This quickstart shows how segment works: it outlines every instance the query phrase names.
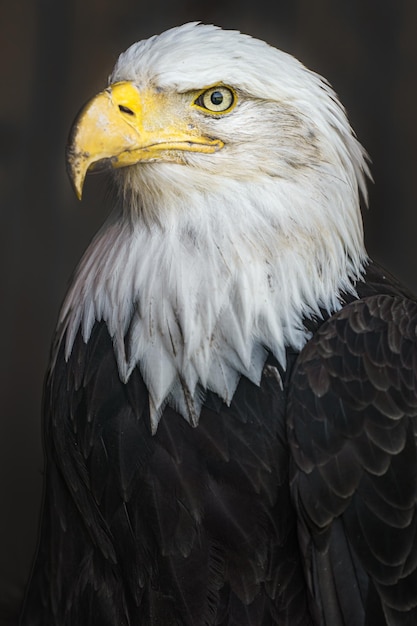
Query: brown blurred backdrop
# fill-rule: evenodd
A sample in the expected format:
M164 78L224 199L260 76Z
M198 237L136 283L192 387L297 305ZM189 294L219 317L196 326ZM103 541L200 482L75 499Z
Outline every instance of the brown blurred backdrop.
M372 157L375 183L370 189L370 209L365 216L368 251L417 292L416 208L417 188L417 2L410 0L212 0L206 3L187 0L22 0L14 2L2 1L0 17L1 96L0 101L0 184L1 291L0 542L0 626L17 624L17 614L35 545L42 484L41 393L50 342L60 304L73 269L87 243L107 214L104 178L97 176L88 179L82 204L75 199L66 176L64 160L65 143L72 120L83 102L103 87L119 53L133 42L192 19L248 32L287 51L330 80L345 105L358 136Z

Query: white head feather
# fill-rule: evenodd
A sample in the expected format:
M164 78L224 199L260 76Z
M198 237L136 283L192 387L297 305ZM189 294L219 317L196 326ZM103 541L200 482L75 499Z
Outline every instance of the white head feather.
M302 319L319 313L320 307L332 312L340 306L340 292L353 290L366 262L360 207L360 191L366 198L365 177L368 173L364 151L353 134L343 108L329 85L291 56L249 36L193 22L135 44L119 57L110 82L131 80L140 88L150 86L179 94L221 83L232 86L239 93L239 102L230 114L215 118L195 112L195 121L206 135L221 139L226 146L214 154L187 153L184 163L144 163L115 171L121 201L85 254L61 312L62 332L66 332L66 353L68 358L79 327L87 342L95 320L105 320L113 340L121 378L126 381L135 367L139 366L149 391L154 431L167 401L195 426L205 389L211 389L229 404L241 374L259 383L268 348L285 368L285 346L300 349L309 338Z

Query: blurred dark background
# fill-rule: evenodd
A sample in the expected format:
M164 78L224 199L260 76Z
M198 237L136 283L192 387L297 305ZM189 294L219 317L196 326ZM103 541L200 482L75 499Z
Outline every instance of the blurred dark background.
M171 0L24 0L1 3L0 37L1 57L0 140L0 184L1 290L0 312L1 320L0 515L0 626L16 625L17 615L35 546L42 485L41 396L50 343L59 308L71 274L79 258L108 211L103 176L89 177L81 204L75 198L65 173L64 150L71 122L85 100L103 88L118 54L133 42L187 21L198 20L249 33L293 54L330 81L347 109L353 126L371 156L375 184L370 186L370 209L364 214L368 252L417 292L416 208L417 188L417 3L413 0L227 0L204 2Z

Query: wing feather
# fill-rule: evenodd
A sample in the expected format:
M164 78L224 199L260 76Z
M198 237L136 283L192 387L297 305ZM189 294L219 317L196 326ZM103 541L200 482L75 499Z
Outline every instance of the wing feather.
M294 460L292 476L292 492L299 514L299 531L306 559L312 603L317 605L324 624L381 623L383 613L390 626L406 625L417 622L417 441L417 303L395 295L376 295L350 303L323 324L301 353L294 370L289 397L289 438ZM341 602L345 592L357 608L355 621L351 622L350 609ZM345 570L342 591L338 570L341 566Z

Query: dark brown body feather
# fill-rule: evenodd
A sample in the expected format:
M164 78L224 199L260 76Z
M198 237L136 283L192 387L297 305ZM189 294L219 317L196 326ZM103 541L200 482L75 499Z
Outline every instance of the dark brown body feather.
M25 626L233 626L332 626L409 625L417 623L417 460L416 448L417 410L417 304L405 291L371 264L365 281L358 286L359 300L346 297L346 306L331 318L307 323L315 334L299 355L288 351L288 365L284 373L272 355L268 358L259 388L243 377L229 408L209 392L196 429L167 406L155 435L151 436L147 391L137 368L126 385L119 378L111 339L105 325L97 322L86 345L79 334L67 364L61 350L46 385L45 406L46 485L41 538L21 624Z

